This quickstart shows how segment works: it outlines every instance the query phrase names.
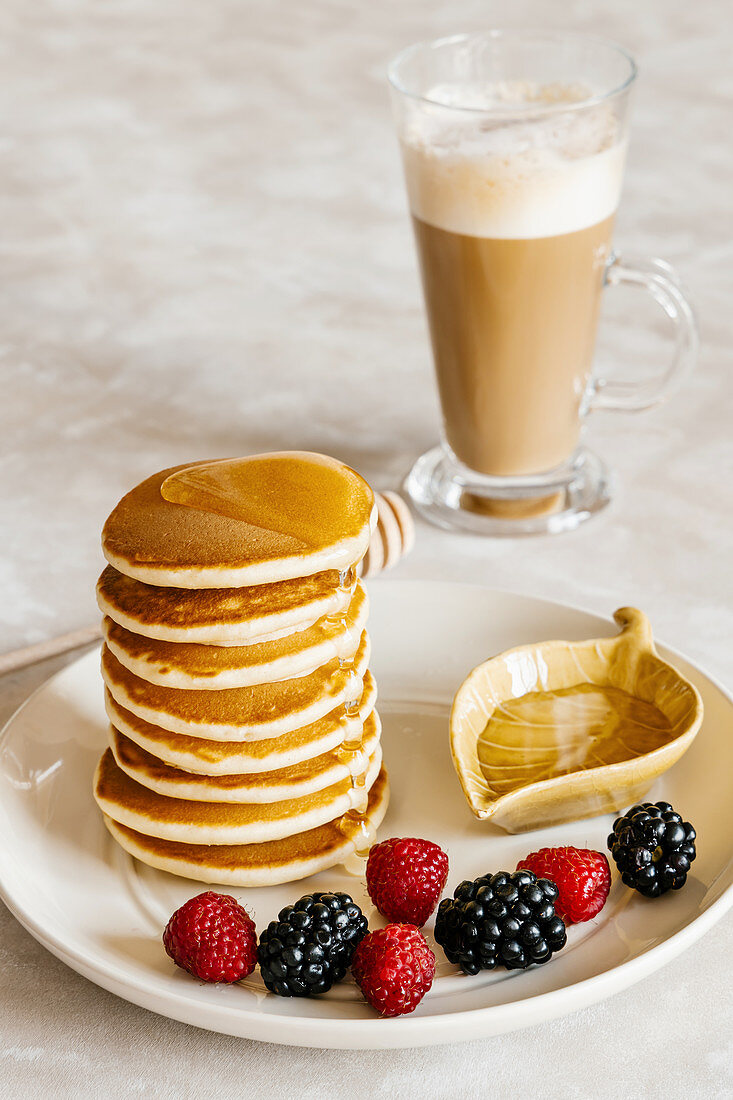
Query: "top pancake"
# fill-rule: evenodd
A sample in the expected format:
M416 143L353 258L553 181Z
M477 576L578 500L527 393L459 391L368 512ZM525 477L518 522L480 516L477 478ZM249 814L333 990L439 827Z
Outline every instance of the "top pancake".
M345 570L360 559L368 547L375 498L366 482L352 469L329 457L307 452L278 452L246 458L189 464L164 470L143 481L123 498L106 521L101 540L105 556L118 572L156 586L195 589L234 587L271 583L310 575L329 569Z

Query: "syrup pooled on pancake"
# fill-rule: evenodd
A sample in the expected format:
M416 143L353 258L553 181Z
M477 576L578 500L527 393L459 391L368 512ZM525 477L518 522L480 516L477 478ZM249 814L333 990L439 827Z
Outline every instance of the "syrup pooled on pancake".
M357 498L353 485L361 480L355 473L351 479L344 476L347 467L322 455L283 452L229 460L220 460L181 468L168 476L161 485L161 495L167 501L241 521L271 537L276 548L281 537L289 548L294 539L302 549L319 550L360 534L364 527L363 492Z

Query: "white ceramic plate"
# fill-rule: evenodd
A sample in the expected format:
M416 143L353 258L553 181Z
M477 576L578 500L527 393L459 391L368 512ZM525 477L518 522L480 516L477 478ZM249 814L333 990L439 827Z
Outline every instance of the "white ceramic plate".
M206 887L140 866L118 848L105 831L91 795L92 773L106 736L97 653L91 653L66 668L35 693L10 722L0 743L0 894L21 923L54 954L89 979L128 1000L175 1019L225 1033L281 1043L338 1048L384 1048L458 1041L508 1031L567 1013L615 993L662 966L700 936L733 904L733 840L724 827L733 798L733 699L688 661L659 647L701 690L706 712L702 730L688 754L652 791L668 800L697 827L699 854L684 890L650 902L627 890L615 875L609 902L595 921L569 929L568 946L547 965L519 973L497 972L468 977L453 970L437 947L438 971L433 988L414 1014L394 1020L378 1020L348 980L317 1000L285 999L267 994L257 974L236 986L207 986L174 967L163 951L160 934L172 910ZM575 640L614 632L609 621L557 604L471 586L386 580L371 584L374 668L379 684L385 755L391 776L392 804L379 836L414 835L436 840L448 851L451 867L448 888L485 872L514 868L522 856L545 845L572 844L604 849L612 818L603 817L513 837L473 818L462 796L448 750L447 716L452 695L467 672L482 659L510 646L558 637ZM314 889L347 889L364 908L372 927L382 923L366 896L363 883L339 868L300 883L258 890L228 889L247 905L261 929L284 904Z

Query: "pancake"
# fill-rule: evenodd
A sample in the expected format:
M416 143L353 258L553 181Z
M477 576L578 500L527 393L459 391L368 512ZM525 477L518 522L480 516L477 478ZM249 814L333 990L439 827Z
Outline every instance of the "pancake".
M120 824L160 839L202 844L251 844L288 837L326 823L356 807L365 790L370 790L381 768L381 748L377 745L360 785L355 788L348 777L328 787L310 794L271 803L230 803L193 801L161 795L139 784L118 767L111 749L107 749L100 760L95 776L94 796L103 813Z
M354 716L344 715L342 706L311 724L278 737L244 742L218 741L174 733L146 722L121 706L105 690L105 705L111 724L128 738L160 760L185 771L211 775L224 775L282 769L313 758L357 737L376 704L376 685L368 670L364 677L362 695Z
M105 824L113 837L125 851L147 865L180 876L207 883L246 887L258 887L298 880L332 867L348 858L354 852L358 826L353 827L353 840L347 835L348 819L341 824L334 821L285 839L257 844L233 845L200 845L159 840L119 824L105 816ZM370 791L366 815L367 825L376 830L384 819L389 799L389 789L386 771L382 769Z
M117 766L138 783L163 796L196 801L235 803L270 803L305 796L350 778L351 773L340 748L336 748L306 761L277 770L213 776L188 772L164 763L111 726L110 744ZM373 711L362 728L361 748L352 765L353 772L363 772L377 748L381 727L377 712Z
M306 452L281 452L245 458L188 464L158 472L129 492L112 511L103 528L102 549L109 563L121 573L151 585L192 589L223 588L263 584L304 577L329 569L344 570L363 557L369 542L375 500L370 487L355 471L330 457Z
M324 616L335 616L345 610L351 598L353 585L339 587L339 571L330 570L308 577L249 587L193 590L157 587L125 576L109 565L98 578L97 601L101 612L127 630L151 638L174 642L193 642L213 645L234 646L274 639L308 627Z
M368 612L368 601L364 587L358 581L347 614L337 619L323 618L307 629L277 640L240 646L222 647L197 643L170 642L150 639L131 632L106 618L102 624L108 648L124 667L149 683L181 689L217 690L257 685L307 675L337 657L353 655L366 623Z
M150 684L127 670L104 645L102 652L102 677L115 701L146 721L177 733L217 740L243 741L276 737L316 721L340 705L360 698L369 654L368 635L364 631L352 666L341 667L337 658L307 676L268 684L214 691L200 689L186 690Z

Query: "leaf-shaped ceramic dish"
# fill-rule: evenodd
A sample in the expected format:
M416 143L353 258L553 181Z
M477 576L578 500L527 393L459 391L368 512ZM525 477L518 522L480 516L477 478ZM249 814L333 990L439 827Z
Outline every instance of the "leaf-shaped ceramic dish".
M518 832L621 809L642 798L654 782L680 758L692 742L702 722L703 703L696 689L656 653L648 619L635 608L622 608L614 614L621 631L616 637L578 642L554 641L514 648L477 666L463 683L454 700L450 725L451 747L455 767L471 809L478 818L488 818L508 832Z

